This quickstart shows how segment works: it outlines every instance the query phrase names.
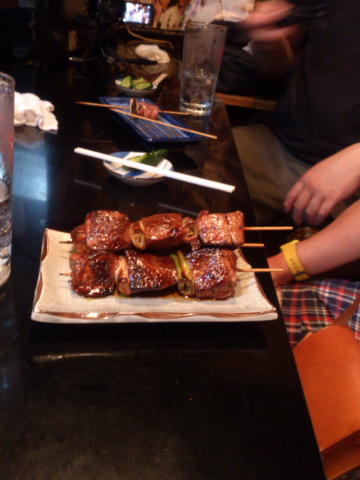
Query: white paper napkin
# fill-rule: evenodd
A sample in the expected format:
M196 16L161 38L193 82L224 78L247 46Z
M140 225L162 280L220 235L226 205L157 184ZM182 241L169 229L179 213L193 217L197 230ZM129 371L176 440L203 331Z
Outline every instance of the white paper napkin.
M158 45L153 45L141 44L135 48L135 52L139 57L155 61L158 63L170 63L170 57L166 51L160 49Z
M19 92L15 92L14 113L14 125L17 126L25 125L32 126L36 126L43 130L49 131L50 130L58 130L58 122L55 116L52 112L54 111L54 106L50 102L42 100L36 95L29 93L20 94Z

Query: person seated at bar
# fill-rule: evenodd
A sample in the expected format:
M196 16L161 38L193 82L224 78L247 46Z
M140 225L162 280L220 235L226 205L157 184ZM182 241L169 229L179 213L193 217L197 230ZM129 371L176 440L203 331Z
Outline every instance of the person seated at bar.
M360 221L360 200L357 200L326 227L308 238L299 242L295 240L282 246L279 253L268 258L270 268L282 268L282 272L272 272L273 281L278 293L284 319L289 336L290 342L294 347L309 332L314 332L332 323L360 294ZM349 320L349 325L355 332L356 337L360 342L360 307Z
M360 97L360 44L357 38L357 26L360 20L360 3L356 0L333 0L328 3L321 2L321 14L309 16L306 21L291 23L285 21L292 12L294 5L286 0L259 2L255 10L242 24L251 38L251 49L259 67L274 77L291 74L285 93L278 100L275 112L265 114L253 125L234 127L233 132L259 224L285 224L291 221L298 225L324 225L325 221L335 217L354 201L358 193L360 165L360 117L359 113ZM295 49L301 53L296 60L292 53Z

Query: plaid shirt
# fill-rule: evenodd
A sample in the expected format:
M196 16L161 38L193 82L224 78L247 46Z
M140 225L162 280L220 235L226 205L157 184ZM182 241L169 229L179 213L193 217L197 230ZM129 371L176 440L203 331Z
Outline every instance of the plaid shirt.
M309 332L314 332L326 326L331 325L334 320L353 303L356 296L360 294L360 281L351 281L344 279L319 279L301 283L287 285L282 288L282 312L289 337L291 345L294 346ZM348 325L354 330L356 338L360 341L360 307L351 318Z

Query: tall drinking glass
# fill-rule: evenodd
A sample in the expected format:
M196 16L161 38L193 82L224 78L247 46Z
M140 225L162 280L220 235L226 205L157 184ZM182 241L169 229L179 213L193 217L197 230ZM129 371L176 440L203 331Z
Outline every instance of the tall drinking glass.
M221 64L226 37L227 28L219 25L193 22L189 22L186 26L184 34L183 55L181 78L181 88L180 109L196 116L205 116L210 114L213 102L218 75Z
M14 98L15 82L13 78L5 74L0 72L0 286L6 282L10 275L11 263L12 223L12 200L13 178L14 144Z

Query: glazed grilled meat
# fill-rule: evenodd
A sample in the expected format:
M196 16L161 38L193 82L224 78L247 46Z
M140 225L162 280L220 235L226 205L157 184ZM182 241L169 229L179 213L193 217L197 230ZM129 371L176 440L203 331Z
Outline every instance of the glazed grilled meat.
M83 224L71 230L71 238L74 245L74 249L75 253L83 254L85 253L89 253L89 249L87 247L86 243L85 224Z
M206 211L201 211L196 219L186 217L179 213L165 213L152 215L131 223L127 215L121 212L106 210L96 210L86 215L85 224L75 228L71 233L72 238L75 245L75 251L79 253L85 252L84 243L90 251L99 251L103 250L116 252L133 247L142 250L154 250L176 248L190 244L193 251L203 247L236 248L244 244L244 214L240 211L225 213L210 213Z
M144 218L131 224L130 234L132 244L137 248L143 250L148 249L164 249L178 247L185 243L191 243L197 236L197 229L194 220L177 213L167 213L165 214L158 214Z
M241 211L237 211L229 213L210 213L204 210L200 212L196 220L198 230L200 239L203 245L207 246L228 247L234 248L240 246L245 242L244 233L244 216Z
M209 248L206 248L189 253L185 257L186 261L191 273L192 281L196 298L200 299L209 298L217 300L220 299L225 299L234 295L236 284L236 256L232 250Z
M70 258L71 278L71 288L80 295L87 297L100 297L113 294L116 288L125 295L130 295L135 293L162 290L176 285L179 279L173 258L168 256L162 257L133 250L125 250L123 255L119 256L111 252L96 252L88 254L72 254Z
M105 250L114 252L122 250L130 247L130 222L129 217L125 214L117 211L105 210L97 210L87 214L85 221L85 225L86 245L90 250L95 251Z
M130 108L131 112L140 116L154 120L158 120L159 112L160 110L158 106L144 101L140 101L134 98L132 98L130 102Z
M242 212L238 211L227 213L211 213L202 210L196 220L177 213L167 213L152 215L131 223L127 215L118 211L98 210L87 214L84 225L77 227L70 233L76 252L71 257L72 289L83 296L92 297L111 295L116 289L124 295L163 290L176 286L181 295L201 299L225 299L234 295L236 286L236 256L233 250L244 244L244 217ZM176 255L162 256L143 251L147 249L160 251L170 249L177 249ZM121 256L115 253L121 251Z
M96 252L89 254L79 254L75 253L71 255L70 259L71 277L71 284L72 290L82 296L89 297L100 297L113 294L116 288L115 275L119 262L119 257L111 252Z
M139 252L134 250L125 250L124 255L125 261L121 264L121 268L117 271L116 280L118 290L125 295L129 295L140 292L163 290L175 286L179 279L176 268L175 261L169 256L162 257L151 254Z

